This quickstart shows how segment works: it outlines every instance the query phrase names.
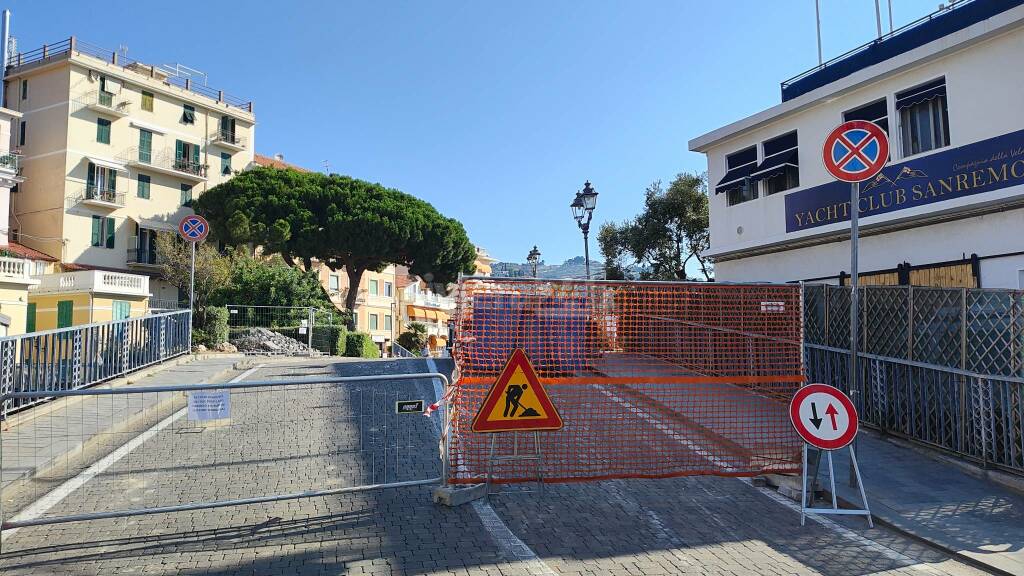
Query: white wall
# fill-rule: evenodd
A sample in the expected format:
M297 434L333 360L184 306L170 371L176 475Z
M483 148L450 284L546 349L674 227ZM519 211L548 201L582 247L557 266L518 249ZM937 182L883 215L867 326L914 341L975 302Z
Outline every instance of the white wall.
M1019 66L1024 54L1024 28L1017 29L870 83L830 101L826 100L707 148L709 181L711 190L711 255L742 251L755 247L821 236L835 236L850 228L847 221L792 233L786 233L785 195L831 181L821 162L821 146L825 135L842 121L843 112L883 98L888 98L890 133L898 135L898 123L894 106L895 93L942 76L946 78L951 148L1024 129L1024 66ZM976 252L980 256L1024 250L1024 235L1006 233L1012 228L990 229L994 221L1020 230L1024 221L1018 211L1012 216L999 214L866 239L861 247L861 271L890 268L903 261L920 264L961 258L962 253ZM801 188L729 207L724 194L714 194L714 186L726 172L725 155L798 129ZM715 267L721 280L790 280L834 274L837 269L848 269L848 243L836 243L779 254L743 260L743 264L723 261ZM958 211L981 204L1024 198L1024 185L861 218L861 226L869 230L879 224L943 212ZM893 138L893 161L903 161L898 138Z

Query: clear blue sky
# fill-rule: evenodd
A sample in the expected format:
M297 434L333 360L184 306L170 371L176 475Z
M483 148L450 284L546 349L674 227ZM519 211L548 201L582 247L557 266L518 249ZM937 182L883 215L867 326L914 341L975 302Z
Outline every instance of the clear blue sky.
M582 241L567 205L588 177L600 193L594 226L632 216L640 209L644 187L654 179L670 180L677 172L705 170L704 156L686 151L688 139L779 102L779 82L817 64L813 0L747 1L614 1L574 0L354 2L108 2L103 9L89 2L9 1L20 49L29 50L71 35L112 50L127 44L130 57L156 64L178 62L208 72L211 86L255 101L257 151L318 170L327 159L333 171L395 187L429 201L443 213L463 221L472 240L503 260L522 261L534 243L551 264L582 253ZM874 0L822 0L823 47L826 60L873 38L875 29ZM896 28L934 10L939 0L892 0ZM882 0L883 24L887 29L886 0ZM212 7L231 5L230 15Z

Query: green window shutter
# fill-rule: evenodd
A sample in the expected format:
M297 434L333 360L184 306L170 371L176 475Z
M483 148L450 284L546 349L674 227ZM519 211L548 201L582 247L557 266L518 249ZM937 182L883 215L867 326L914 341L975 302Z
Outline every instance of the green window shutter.
M112 304L112 318L114 321L126 319L130 317L130 303L126 301L121 301L115 300Z
M184 184L181 184L181 200L180 204L183 206L190 206L192 199L192 186Z
M184 157L184 142L180 140L176 140L175 157L176 160L179 161Z
M73 301L58 301L57 306L57 328L64 328L72 326L73 314Z
M115 247L115 220L112 218L106 218L107 226L106 247L111 249Z
M200 145L194 145L191 147L192 151L192 159L193 169L196 169L200 164Z
M26 332L34 332L36 329L36 303L30 303L27 305L26 328Z
M152 132L145 130L140 130L139 137L139 160L143 162L151 162L152 137Z
M221 152L221 171L222 175L227 175L231 173L231 156L229 153L225 153Z
M109 173L108 180L109 180L108 185L110 192L116 192L117 188L116 184L117 176L117 170L108 170L108 175Z
M110 143L110 139L111 121L99 117L97 120L97 142L108 144Z
M92 162L88 163L87 181L87 185L90 189L95 186L95 177L96 167Z
M139 174L137 178L138 182L137 197L145 199L150 199L150 192L151 178L147 175Z
M92 216L92 237L91 246L101 246L101 237L102 217L98 216Z

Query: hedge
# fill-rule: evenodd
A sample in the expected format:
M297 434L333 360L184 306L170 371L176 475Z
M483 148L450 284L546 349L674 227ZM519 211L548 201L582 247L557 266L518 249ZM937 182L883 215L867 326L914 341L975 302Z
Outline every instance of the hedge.
M345 356L350 357L379 358L380 354L379 350L369 334L357 332L346 334L346 341Z
M205 322L203 326L193 326L193 344L200 344L210 347L217 345L228 340L228 322L229 314L226 307L208 307L204 310L205 316Z

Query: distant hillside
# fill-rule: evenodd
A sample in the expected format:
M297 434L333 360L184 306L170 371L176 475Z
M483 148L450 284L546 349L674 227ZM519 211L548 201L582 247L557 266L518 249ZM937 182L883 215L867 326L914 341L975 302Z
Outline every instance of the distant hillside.
M537 276L541 278L563 279L567 278L574 279L582 279L586 277L585 260L581 255L570 259L560 264L548 264L542 261L538 263ZM532 264L526 263L498 262L492 266L492 275L502 277L532 277ZM591 259L591 276L595 279L604 279L604 267L603 262Z

